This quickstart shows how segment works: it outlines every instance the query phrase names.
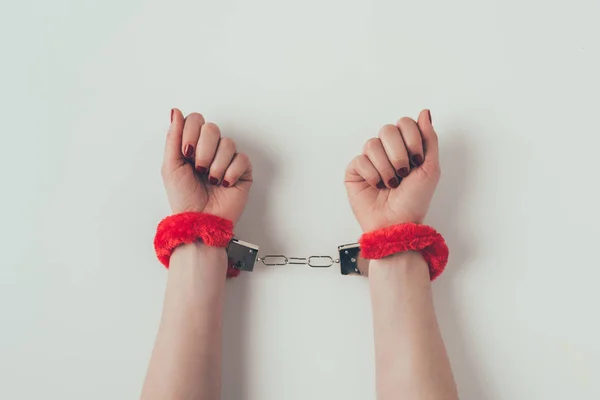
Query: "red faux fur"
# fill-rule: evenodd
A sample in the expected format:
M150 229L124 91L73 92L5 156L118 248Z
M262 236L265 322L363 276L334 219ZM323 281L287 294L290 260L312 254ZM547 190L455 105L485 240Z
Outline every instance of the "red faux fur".
M218 247L226 247L233 237L233 222L217 216L205 213L195 212L188 212L168 216L159 223L154 241L154 245L158 259L168 269L171 255L175 248L183 244L193 243L198 240L209 246ZM228 264L227 277L234 277L238 275L240 271Z
M415 250L420 252L429 266L431 280L436 279L443 271L448 261L449 251L444 239L435 229L426 225L422 225L411 223L406 223L385 228L372 232L364 233L359 241L362 257L368 259L379 259L396 253Z

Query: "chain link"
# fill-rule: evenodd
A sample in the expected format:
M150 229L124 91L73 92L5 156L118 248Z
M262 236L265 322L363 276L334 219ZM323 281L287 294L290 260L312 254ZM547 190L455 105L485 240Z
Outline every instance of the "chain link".
M258 257L256 260L262 262L266 266L300 265L306 265L315 268L327 268L333 266L333 264L340 263L340 259L334 259L329 256L320 256L298 257L287 257L284 255L267 255L262 257Z

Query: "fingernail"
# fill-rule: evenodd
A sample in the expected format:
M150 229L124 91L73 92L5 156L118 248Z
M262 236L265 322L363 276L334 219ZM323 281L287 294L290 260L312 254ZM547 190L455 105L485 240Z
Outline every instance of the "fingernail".
M226 188L230 186L230 184L227 180L223 180L222 182L222 186Z
M174 109L171 109L170 120L172 124L173 121Z
M188 158L192 157L194 153L194 146L190 144L189 144L185 146L184 151L184 156Z
M215 185L217 185L219 181L217 178L211 176L209 179L210 184Z
M432 123L432 119L430 110L427 110L429 121L431 123Z
M388 185L392 188L397 188L399 186L399 182L397 178L395 176L388 181Z
M403 178L409 175L409 171L407 167L403 167L398 170L397 173L400 178Z
M384 189L385 187L385 183L384 185L383 181L380 181L376 186L377 189Z
M198 173L202 175L207 174L208 170L206 167L201 166L197 166L196 169Z
M416 166L420 166L423 162L423 157L419 154L414 154L412 158L413 164Z

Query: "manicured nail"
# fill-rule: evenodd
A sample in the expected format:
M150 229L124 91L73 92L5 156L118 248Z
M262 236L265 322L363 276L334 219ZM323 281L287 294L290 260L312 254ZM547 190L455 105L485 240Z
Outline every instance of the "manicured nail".
M191 158L194 154L194 146L190 144L189 144L185 146L184 151L184 156L188 158Z
M209 180L210 184L215 185L217 185L219 181L217 178L211 176L210 178L209 176Z
M403 167L398 170L397 173L400 178L403 178L409 175L409 171L407 167Z
M423 157L419 154L414 154L412 158L413 164L418 167L419 166L423 163Z
M197 166L196 169L197 172L202 175L207 174L208 170L206 167L201 166Z
M382 182L384 181L379 181L379 182L376 187L378 188L376 189L384 189L385 187L385 183Z
M388 185L392 188L397 188L399 185L399 181L395 176L388 181Z
M223 180L222 182L222 186L226 188L230 186L230 184L227 180Z
M173 121L174 109L171 109L170 120L172 124Z
M429 121L431 123L432 123L432 119L430 110L427 110Z

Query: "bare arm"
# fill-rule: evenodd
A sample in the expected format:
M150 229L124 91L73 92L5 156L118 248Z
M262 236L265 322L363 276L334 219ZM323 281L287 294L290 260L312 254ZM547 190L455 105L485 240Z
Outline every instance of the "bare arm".
M373 310L378 400L402 399L419 400L436 400L457 399L457 393L444 345L439 331L433 306L428 266L419 253L407 252L393 255L380 260L372 260L368 268ZM407 117L400 118L395 125L389 124L382 127L377 138L371 138L364 145L363 152L350 163L346 171L345 182L352 209L364 232L370 232L398 224L411 223L421 224L424 220L441 174L439 159L438 136L434 129L430 110L422 110L416 121Z
M209 247L198 242L177 247L170 257L169 274L161 323L141 396L142 400L190 400L219 400L221 385L222 315L224 290L227 267L226 249ZM229 220L235 224L239 219L246 204L252 183L252 168L248 156L237 150L235 142L227 137L223 137L217 125L206 122L201 114L192 113L185 118L179 109L172 109L170 114L171 122L167 133L164 157L161 171L166 192L173 213L192 212L203 212Z
M216 400L220 399L221 368L222 312L227 261L225 249L208 247L201 244L190 244L177 248L172 256L162 318L142 394L142 400L166 399L173 400L183 399Z
M373 260L369 269L369 279L373 310L378 400L407 399L430 400L453 400L458 399L457 393L449 362L434 311L428 267L420 254L412 252L398 254L381 260Z

